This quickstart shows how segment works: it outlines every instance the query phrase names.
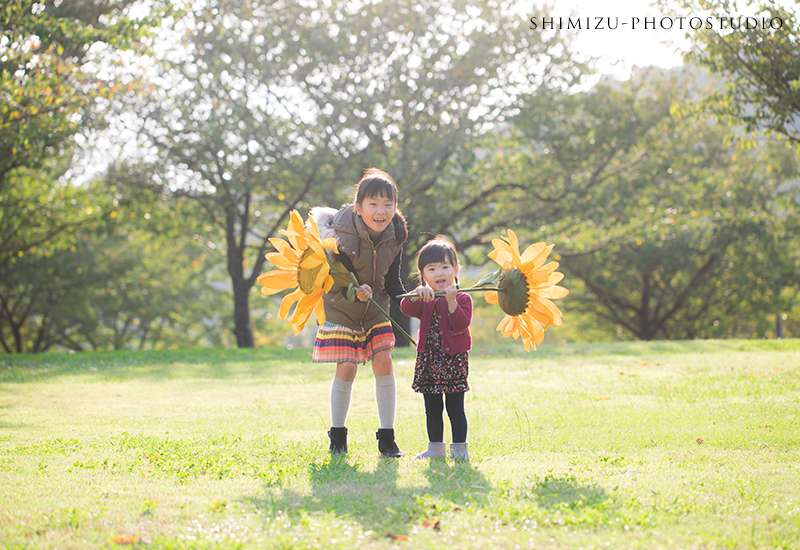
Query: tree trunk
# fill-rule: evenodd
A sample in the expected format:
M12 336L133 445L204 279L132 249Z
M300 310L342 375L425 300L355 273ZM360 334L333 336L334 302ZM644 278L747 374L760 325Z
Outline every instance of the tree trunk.
M777 315L776 332L776 336L778 339L782 339L784 337L783 320L782 314L778 313Z
M249 313L249 295L250 287L245 280L233 280L234 302L234 333L236 337L237 346L240 348L250 348L254 347L254 343Z

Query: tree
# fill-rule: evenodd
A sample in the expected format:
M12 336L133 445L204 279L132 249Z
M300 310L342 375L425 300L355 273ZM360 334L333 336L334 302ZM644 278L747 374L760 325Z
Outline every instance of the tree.
M160 60L158 77L148 100L137 108L142 120L138 131L146 147L154 148L156 160L118 166L111 172L117 182L161 188L167 200L197 202L204 224L213 228L214 235L208 234L208 242L223 254L233 290L233 322L238 347L253 347L249 297L258 276L264 271L264 254L271 249L268 240L284 227L290 211L310 200L321 181L328 185L337 178L327 133L318 131L322 125L298 98L294 75L306 56L307 43L297 40L305 9L299 6L260 1L213 0L189 11L169 29L181 31L184 40L179 54Z
M59 2L52 0L37 3L21 0L8 0L0 11L0 155L0 268L33 248L63 245L56 240L88 219L80 193L63 182L45 181L44 174L53 174L50 159L70 156L72 139L76 134L104 125L103 111L106 101L114 95L127 92L133 81L112 70L117 51L135 46L153 20L146 18L135 20L125 15L135 0L119 0ZM154 4L153 18L160 16ZM34 173L44 168L43 175Z
M748 131L772 130L800 145L800 76L800 38L796 8L774 0L761 0L747 3L747 13L753 16L711 17L711 27L687 34L694 46L686 55L686 60L709 70L722 80L723 86L709 95L703 104L711 113L731 119L734 124L743 124ZM712 13L741 14L745 3L733 1L714 2L706 0L677 0L673 2L661 1L662 5L676 6L698 14L701 10Z
M483 135L500 129L519 108L519 95L544 87L567 88L579 81L582 67L571 59L566 38L558 34L530 30L527 18L521 18L508 2L470 1L421 2L405 0L358 5L337 2L332 8L312 13L313 19L329 33L321 33L307 49L313 61L299 68L300 84L319 112L335 114L329 119L338 156L354 159L343 173L349 183L358 181L362 168L375 165L388 171L397 182L402 210L411 227L409 243L404 249L402 276L408 282L417 251L432 234L448 234L460 243L480 242L499 222L478 215L515 185L497 178L480 178L477 167L483 163L483 152L478 150ZM352 201L351 187L341 186L340 201ZM392 312L407 328L407 320L395 306Z
M213 322L220 304L228 296L212 287L208 274L212 272L216 258L200 241L177 237L171 227L174 216L188 213L159 210L160 203L127 196L121 201L113 188L93 184L85 190L88 197L94 197L95 222L75 229L69 236L74 245L44 252L33 250L0 270L0 344L6 353L43 352L53 349L90 350L117 349L155 349L173 346L189 347L199 345L219 344L224 337Z
M776 224L776 188L796 174L793 156L766 143L751 152L731 147L728 130L705 117L682 116L680 107L698 93L691 86L692 72L667 78L650 70L621 85L601 85L584 94L555 98L547 117L529 123L522 131L535 138L529 145L531 166L535 165L544 182L539 197L551 199L553 217L543 217L539 235L530 238L557 243L566 275L580 280L586 292L565 302L565 306L597 316L639 339L682 338L720 334L743 311L763 313L766 306L789 279L766 276L767 259L776 260L772 229ZM723 328L715 332L713 320Z
M451 192L443 172L450 161L491 123L500 123L513 108L515 94L543 82L570 80L556 70L564 63L561 38L529 31L526 21L510 15L509 5L483 1L438 3L378 2L357 6L347 2L302 7L263 1L216 0L189 14L177 29L186 31L185 50L164 62L160 83L144 112L141 134L160 154L144 171L153 174L172 199L194 199L204 208L206 220L219 230L234 291L234 322L238 346L253 346L248 297L258 275L264 271L264 253L292 209L352 200L351 188L366 166L387 168L400 185L402 207L414 226L448 229L445 219L455 221L466 214L463 203L454 202L427 219L417 215L417 206L430 191ZM461 190L479 204L482 191L475 183ZM423 237L418 237L406 251L405 270Z

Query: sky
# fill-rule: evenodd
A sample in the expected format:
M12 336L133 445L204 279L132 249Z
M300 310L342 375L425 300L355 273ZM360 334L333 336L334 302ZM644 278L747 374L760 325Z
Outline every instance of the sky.
M554 19L552 23L538 20L537 24L559 25L559 17L565 31L574 35L574 48L583 55L598 57L597 70L604 74L609 74L625 79L636 65L640 67L651 65L667 68L682 65L682 57L676 48L686 49L689 45L686 36L688 21L683 21L684 30L679 29L681 22L665 16L658 8L650 7L648 0L559 0L548 14ZM567 29L567 19L571 14L573 19L580 18L582 29ZM671 30L661 29L661 22L665 28L673 25Z

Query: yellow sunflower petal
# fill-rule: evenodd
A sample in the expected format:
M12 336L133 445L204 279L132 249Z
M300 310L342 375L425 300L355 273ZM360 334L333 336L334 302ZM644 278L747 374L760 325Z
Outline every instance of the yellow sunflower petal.
M338 251L335 238L325 238L327 239L322 239L321 242L325 248L338 252Z
M315 254L311 254L304 259L300 264L299 267L305 269L312 269L324 263L327 263L325 259Z
M484 296L486 301L490 304L498 305L499 303L498 295L497 291L487 291Z
M510 316L506 315L500 322L496 330L502 332L503 336L507 338L514 335L514 318Z
M520 256L519 251L519 243L516 235L512 229L508 229L509 241L512 249L516 258L519 259Z
M285 269L293 268L297 268L297 263L287 258L283 255L279 253L272 253L266 255L266 259L277 267Z
M313 218L309 217L308 220L308 226L305 231L310 234L316 238L318 241L320 237L318 226Z
M324 256L324 248L320 241L313 239L308 239L308 247L313 250L316 256Z
M334 279L331 275L327 276L322 285L322 289L324 293L328 293L333 285L334 283Z
M554 299L562 298L568 295L569 293L568 289L560 286L551 286L536 291L537 295L543 298Z
M274 294L283 290L294 288L297 284L296 277L291 273L275 270L276 271L271 271L258 277L258 281L262 286L262 293L269 295Z
M282 319L286 319L290 309L292 305L301 299L304 295L303 291L298 288L291 293L284 297L281 303L278 316Z
M314 314L317 322L320 326L324 324L326 318L324 308L324 301L319 299L315 306L314 310Z
M504 241L500 239L494 239L492 243L495 249L489 255L489 257L499 264L504 269L508 269L514 265L515 256L512 248Z
M296 253L285 240L278 238L270 238L269 241L278 252L286 256L288 252L289 253L295 255Z
M322 290L326 280L329 276L330 270L329 264L325 261L320 268L314 283L315 287L316 287Z
M546 283L557 265L555 261L550 263L551 264L527 271L527 279L530 286L537 286ZM556 264L555 266L550 265L552 264Z
M303 234L305 229L303 220L301 216L297 210L292 210L290 213L290 220L288 226L290 230L295 232L298 234Z
M549 252L553 245L548 246L543 242L538 242L540 243L535 243L527 247L520 257L521 264L525 265L533 260L546 249Z
M534 320L528 317L523 317L522 322L525 328L526 333L534 345L534 350L537 344L538 345L542 343L544 336L544 330L541 324Z
M297 334L303 329L305 324L315 309L317 302L321 302L322 292L315 292L315 293L303 295L299 302L291 319L293 329L295 334Z
M529 309L532 307L541 315L537 317L545 326L551 325L555 326L556 320L561 318L562 314L559 308L548 299L532 296L529 301Z
M525 314L527 316L531 318L543 326L547 327L553 324L553 319L549 312L545 311L540 311L533 307L529 307Z
M542 286L550 286L555 285L559 282L564 278L564 274L560 272L554 272L550 274L547 280Z
M532 251L531 256L522 262L528 269L541 267L544 263L549 255L550 252L554 246L553 244L549 245L545 245L542 243L537 243L545 246L538 250ZM532 266L529 268L526 266Z

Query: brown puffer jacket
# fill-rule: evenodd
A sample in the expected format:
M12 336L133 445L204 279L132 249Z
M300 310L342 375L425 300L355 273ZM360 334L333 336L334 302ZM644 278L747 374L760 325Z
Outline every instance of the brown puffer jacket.
M383 232L377 242L373 243L368 234L366 225L357 213L353 204L347 204L337 210L325 207L316 207L309 212L309 216L314 220L318 227L322 238L335 237L340 256L346 256L352 264L354 273L360 284L369 284L373 291L373 299L388 313L390 297L385 290L385 278L390 266L400 253L408 235L406 222L400 213L395 213L391 224ZM340 285L334 284L330 291L324 295L324 306L327 321L361 331L368 329L387 318L375 306L368 302L361 302L357 299L349 303Z

